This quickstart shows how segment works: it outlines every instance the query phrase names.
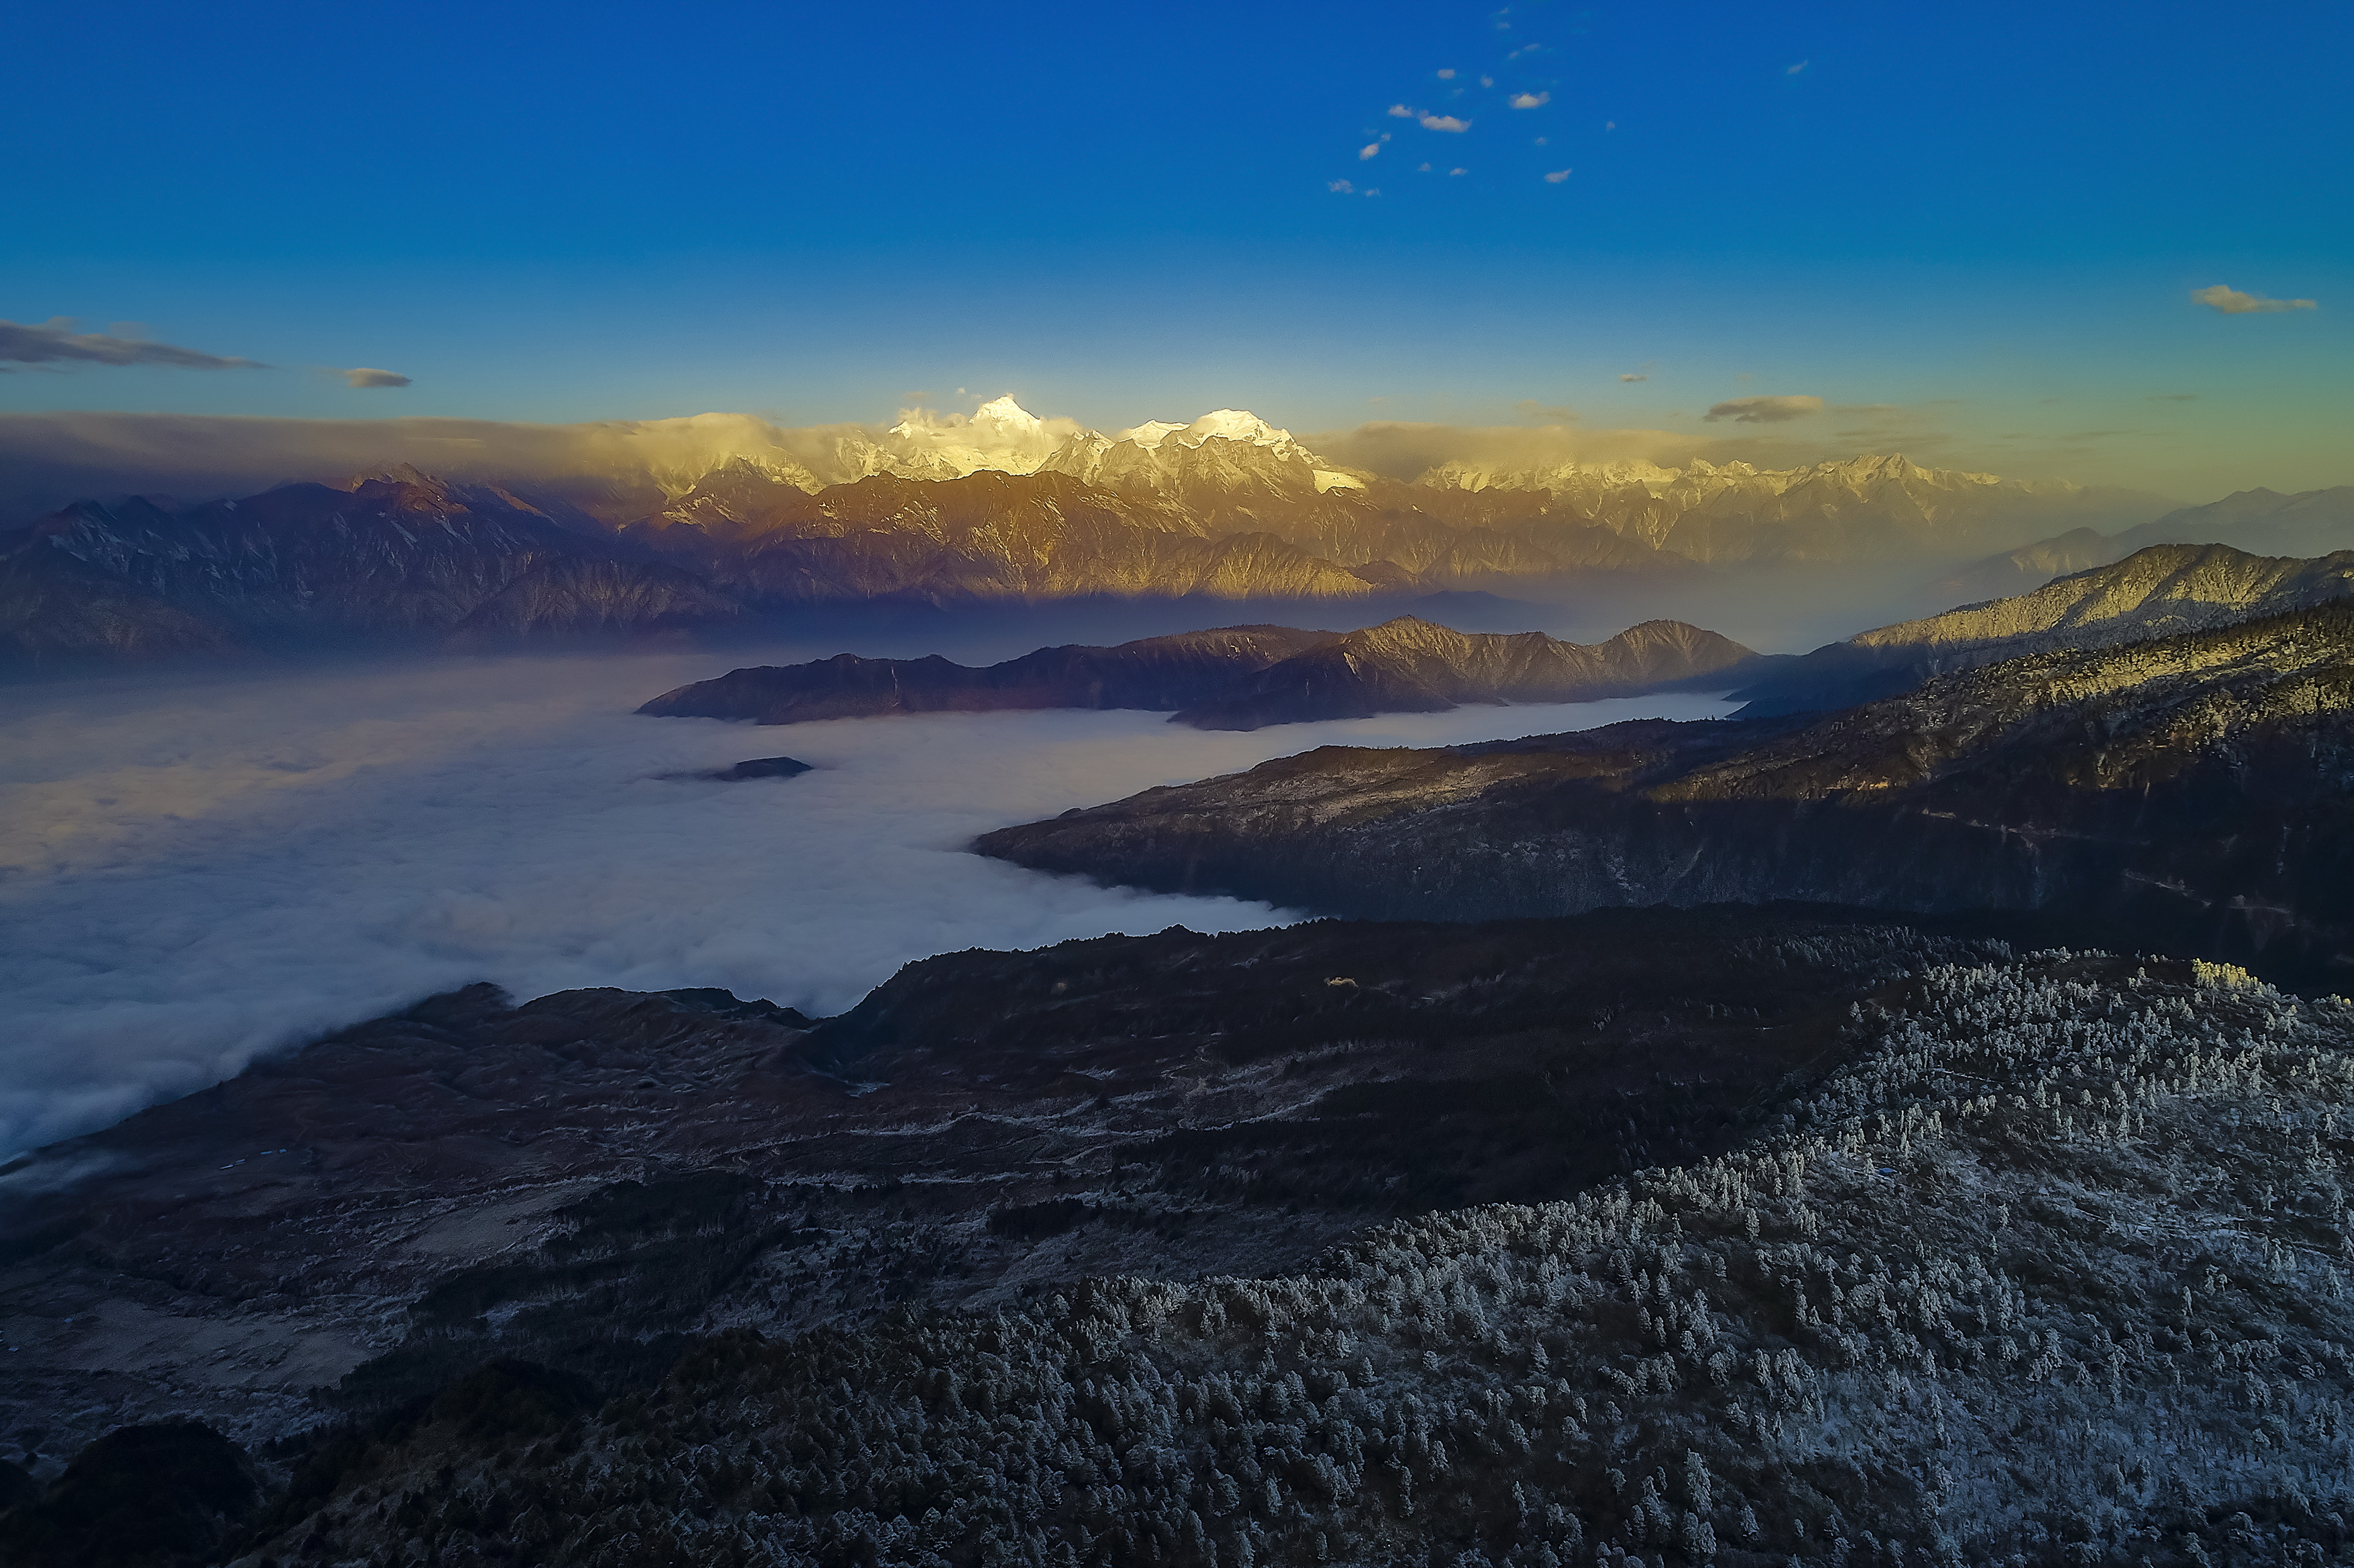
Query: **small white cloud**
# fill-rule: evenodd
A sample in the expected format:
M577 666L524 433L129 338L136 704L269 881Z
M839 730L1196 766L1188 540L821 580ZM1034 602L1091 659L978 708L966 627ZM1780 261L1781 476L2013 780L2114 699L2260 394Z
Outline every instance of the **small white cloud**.
M1622 383L1633 383L1648 381L1649 377L1647 374L1638 373L1621 373L1618 376L1618 380Z
M1419 122L1424 128L1434 131L1451 132L1463 132L1469 129L1470 122L1466 120L1424 112L1419 118Z
M1458 176L1467 175L1468 169L1460 166L1449 169L1449 176Z
M1615 121L1607 121L1606 123L1606 131L1613 131L1617 128Z
M1352 194L1354 190L1353 183L1346 179L1339 179L1328 183L1328 190L1336 194Z
M1439 69L1436 74L1438 79L1444 80L1451 80L1458 75L1457 71L1452 68Z
M1826 405L1820 397L1809 395L1758 395L1719 402L1710 408L1704 417L1709 421L1729 420L1744 423L1776 423L1805 418L1821 412Z
M1493 78L1484 75L1479 78L1479 85L1484 88L1489 88L1494 85Z
M1368 197L1378 197L1382 193L1379 187L1366 189L1363 195Z
M1381 150L1381 145L1378 141L1365 145L1362 147L1358 155L1361 161L1369 160L1377 155Z
M1391 105L1386 111L1389 117L1412 120L1417 117L1416 111L1402 103Z
M2310 299L2279 300L2242 291L2220 283L2191 291L2190 298L2195 302L2206 305L2221 313L2231 314L2281 312L2317 309L2317 302Z
M1533 139L1533 144L1539 146L1543 146L1547 144L1547 138L1541 136Z
M1546 91L1534 93L1521 93L1510 98L1510 107L1518 110L1528 110L1543 106L1550 101L1550 92Z
M339 371L348 387L360 389L404 387L412 384L410 376L385 369L367 367L354 367Z
M1426 162L1419 164L1417 172L1431 172L1433 165Z
M1811 62L1808 58L1786 68L1785 75L1795 76L1805 70Z
M1566 168L1546 173L1543 177L1546 183L1559 184L1565 182L1573 173L1573 169Z

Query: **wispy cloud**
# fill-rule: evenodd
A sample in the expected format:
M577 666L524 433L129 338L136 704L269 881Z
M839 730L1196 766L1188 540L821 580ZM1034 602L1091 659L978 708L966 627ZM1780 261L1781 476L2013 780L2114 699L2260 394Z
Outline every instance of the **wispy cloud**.
M1617 379L1622 383L1633 383L1648 381L1649 376L1645 373L1620 373Z
M411 377L390 370L368 367L352 367L339 372L349 387L363 389L404 387L412 384Z
M1452 132L1464 132L1470 128L1470 121L1426 112L1419 115L1419 123L1425 128L1432 131Z
M1370 160L1377 155L1381 150L1381 143L1375 141L1362 147L1358 155L1361 161Z
M1564 183L1571 176L1574 170L1567 168L1546 173L1542 176L1546 183L1559 184Z
M1417 118L1417 111L1403 103L1390 105L1386 112L1389 117L1410 120Z
M2271 313L2317 309L2317 302L2311 299L2274 299L2239 291L2220 283L2191 291L2190 298L2223 314Z
M1543 106L1551 101L1549 91L1532 93L1522 92L1509 99L1510 106L1516 110L1529 110Z
M1328 182L1328 190L1336 194L1352 194L1354 190L1353 183L1346 179L1339 179Z
M93 333L74 334L72 318L58 317L37 325L0 320L0 365L84 363L117 366L156 365L201 369L268 368L258 362L239 357L223 356L143 339Z
M1804 71L1810 63L1810 59L1803 59L1785 69L1785 74L1788 76L1795 76Z
M1809 395L1759 395L1722 401L1712 406L1704 417L1709 421L1729 420L1743 423L1777 423L1804 418L1822 412L1826 404L1820 397Z
M1438 79L1444 80L1450 80L1455 79L1458 73L1455 69L1450 68L1438 69L1436 74Z

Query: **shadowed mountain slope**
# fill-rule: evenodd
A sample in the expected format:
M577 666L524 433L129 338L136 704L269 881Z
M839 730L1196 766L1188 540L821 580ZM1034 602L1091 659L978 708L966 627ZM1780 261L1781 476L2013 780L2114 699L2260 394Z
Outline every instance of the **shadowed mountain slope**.
M1175 710L1174 721L1212 729L1253 729L1268 725L1409 711L1443 711L1462 703L1564 703L1628 694L1720 677L1729 685L1753 653L1722 636L1673 621L1649 621L1595 646L1564 642L1540 633L1466 634L1409 616L1346 634L1273 627L1238 627L1147 639L1111 647L1056 646L981 669L940 659L878 660L846 654L800 665L746 668L666 693L638 710L656 716L703 716L777 724L881 714L1074 707Z
M2354 952L2354 607L2333 606L2120 647L2037 655L1933 680L1915 692L1836 715L1688 724L1647 720L1565 736L1431 750L1329 748L983 836L976 849L1033 867L1161 889L1223 892L1331 913L1379 917L1489 918L1634 905L1804 898L1896 909L2051 908L2100 915L2124 940L2177 942L2196 952L2258 953L2316 983L2338 983Z
M2145 547L2122 561L2062 577L2031 593L1952 609L1939 615L1877 629L1795 660L1777 660L1766 677L1735 693L1750 715L1837 708L1909 689L1932 676L2043 651L2098 648L2296 609L2354 596L2354 550L2310 559L2253 556L2222 545L2176 545Z
M136 497L111 507L85 502L0 540L0 664L29 665L85 658L292 645L325 638L449 642L725 624L744 614L744 605L690 574L616 541L579 531L531 503L493 487L452 485L412 472L356 482L350 490L295 483L244 499L183 509Z

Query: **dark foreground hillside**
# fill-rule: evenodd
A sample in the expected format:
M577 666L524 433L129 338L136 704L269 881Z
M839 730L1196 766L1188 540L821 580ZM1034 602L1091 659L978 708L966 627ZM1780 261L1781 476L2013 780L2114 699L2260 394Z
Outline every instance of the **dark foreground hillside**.
M2287 998L2225 968L2055 952L1954 964L1821 925L1725 945L1736 960L1823 981L1824 1032L1722 1150L1597 1181L1553 1202L1440 1211L1387 1222L1262 1278L1174 1277L1138 1266L959 1312L914 1303L799 1335L707 1327L679 1339L666 1372L616 1379L543 1361L490 1361L429 1391L239 1452L190 1427L111 1438L6 1515L13 1562L129 1562L89 1506L145 1454L148 1519L183 1519L199 1560L408 1563L2310 1563L2341 1559L2354 1507L2347 1424L2354 1375L2346 1185L2354 1176L2354 1008ZM917 984L833 1032L819 1060L925 1043L945 1061L991 1049L991 1033L958 1033L947 998ZM1116 982L1122 949L1093 942L1021 959L977 955L1039 1018L1094 976ZM1666 995L1622 985L1617 1007L1563 997L1562 1040L1636 1023ZM1109 1171L1066 1155L1077 1231L1108 1225ZM1394 1001L1478 1007L1478 966L1453 980L1414 974ZM1238 1053L1279 1080L1352 1038L1323 1027L1290 1054ZM1672 1073L1676 1038L1738 1007L1655 1017L1648 1059ZM1082 1005L1092 1036L1118 1037L1126 992L1114 984ZM1236 970L1193 948L1195 1022ZM1351 927L1319 927L1321 960ZM1861 993L1836 976L1882 971Z

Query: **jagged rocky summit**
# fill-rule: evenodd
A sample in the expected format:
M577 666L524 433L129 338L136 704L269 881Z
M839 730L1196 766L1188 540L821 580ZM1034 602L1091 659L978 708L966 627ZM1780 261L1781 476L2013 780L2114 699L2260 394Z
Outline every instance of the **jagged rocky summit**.
M1413 617L1403 617L1348 634L1254 625L1146 639L1111 647L1055 646L982 669L959 665L938 656L917 660L870 659L846 654L800 665L753 667L678 688L644 705L639 712L660 716L701 716L778 724L886 714L1063 708L1174 710L1172 720L1206 729L1256 729L1268 725L1409 711L1443 711L1464 703L1568 703L1738 679L1756 656L1731 640L1677 621L1650 621L1589 647L1540 634L1467 634Z
M1556 736L1426 750L1331 747L981 836L976 849L1033 868L1172 891L1218 892L1354 917L1477 918L1567 913L1609 906L1810 899L1903 910L2049 909L2098 916L2115 938L2211 954L2266 954L2310 983L2343 983L2354 949L2354 604L2335 603L2224 627L2115 646L2035 654L1932 679L1913 692L1840 713L1679 724L1651 719Z

